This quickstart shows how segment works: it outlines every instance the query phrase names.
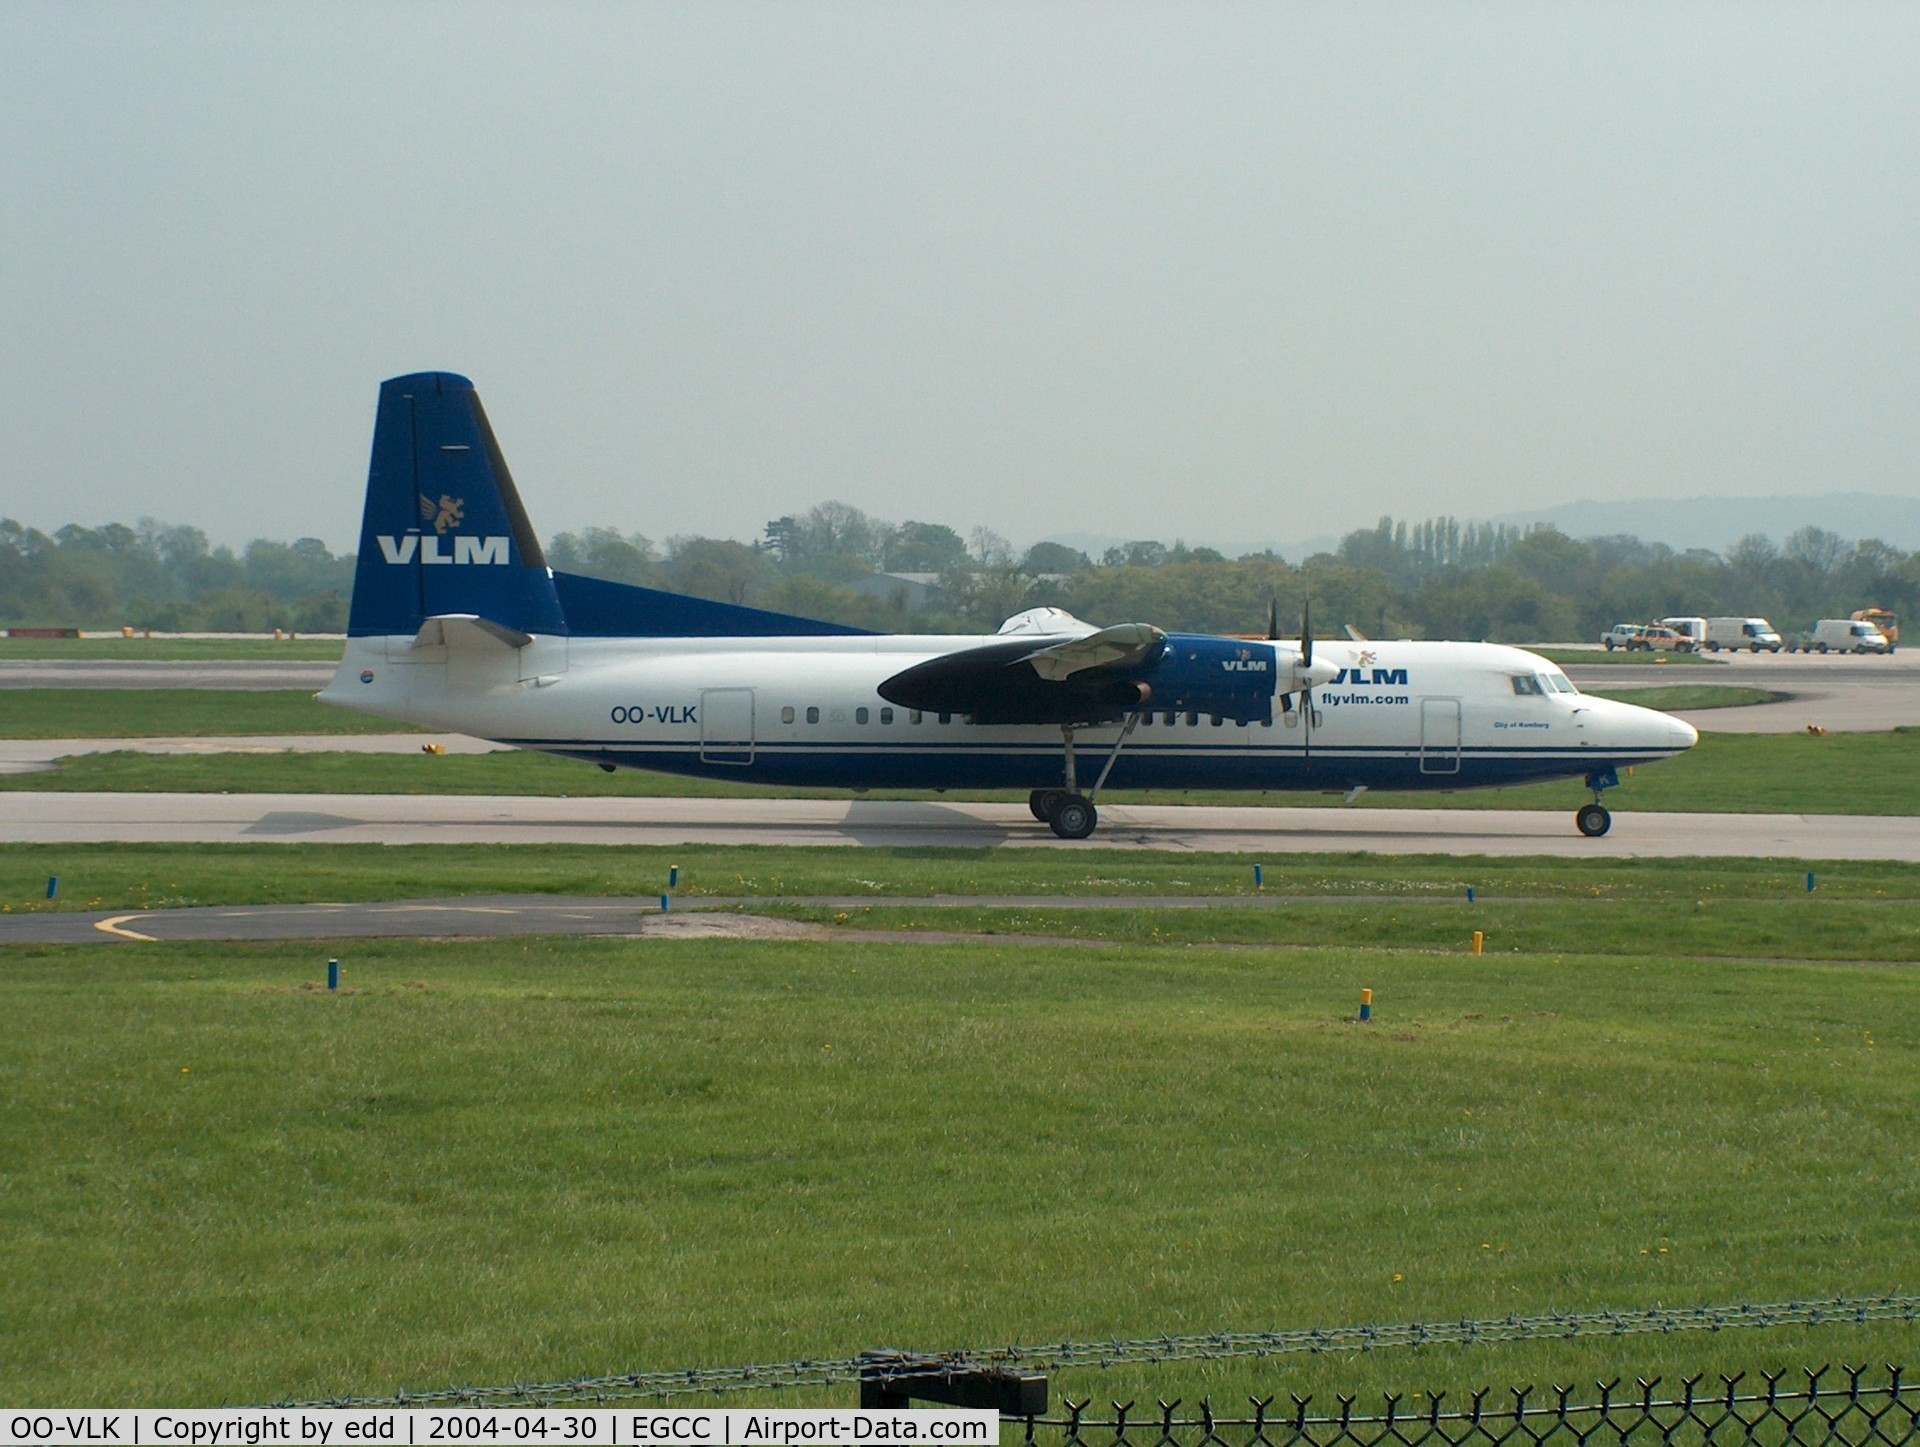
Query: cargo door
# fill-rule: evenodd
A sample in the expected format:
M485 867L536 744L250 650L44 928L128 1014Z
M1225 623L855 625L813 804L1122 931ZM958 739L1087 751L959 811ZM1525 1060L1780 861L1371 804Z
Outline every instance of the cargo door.
M727 765L748 765L754 761L754 690L749 688L703 689L699 706L701 747L701 760L707 763Z
M1461 707L1458 698L1428 698L1422 700L1420 771L1427 775L1450 775L1459 773L1461 754Z

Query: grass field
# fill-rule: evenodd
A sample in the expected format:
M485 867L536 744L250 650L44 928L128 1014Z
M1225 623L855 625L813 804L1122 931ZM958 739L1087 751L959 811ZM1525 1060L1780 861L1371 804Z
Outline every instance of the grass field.
M986 849L817 849L761 846L349 845L0 844L0 912L143 909L206 905L366 901L490 894L655 895L679 870L678 898L786 900L808 895L910 901L936 896L1078 896L1122 900L1164 896L1252 900L1277 898L1331 899L1463 901L1469 887L1483 906L1532 901L1565 901L1671 913L1752 903L1920 903L1920 866L1896 862L1721 859L1588 861L1560 858L1381 857L1364 853L1277 856L1263 861L1264 883L1256 889L1251 856L1144 851L1096 857L1046 847ZM44 898L49 875L62 881L55 901ZM1808 869L1816 871L1816 894L1810 902L1805 885Z
M0 692L0 737L22 739L200 737L294 734L342 735L412 731L407 724L379 720L316 702L309 690L84 689L35 688Z
M71 757L47 772L0 776L0 788L19 790L455 794L652 797L851 797L850 791L777 789L624 770L610 775L586 763L524 752L458 756L279 753L163 756L117 752ZM1874 734L1786 735L1708 734L1687 754L1636 770L1605 801L1615 810L1899 815L1920 813L1920 728ZM1357 807L1573 810L1591 798L1579 779L1537 785L1456 793L1370 793ZM1336 807L1342 802L1338 793L1192 793L1110 790L1103 797L1107 803L1175 803ZM1024 801L1025 793L876 791L864 797Z
M1640 667L1656 665L1694 666L1707 665L1724 665L1724 661L1693 653L1628 651L1621 649L1610 651L1602 648L1584 649L1546 645L1527 649L1562 667L1577 666L1613 666Z
M1920 1272L1912 1122L1920 1103L1920 974L1908 967L1694 959L1645 953L1471 957L1322 946L1303 950L568 941L344 945L349 994L316 991L322 954L311 946L10 949L0 956L0 1053L10 1085L0 1120L0 1395L15 1402L213 1404L915 1348L1911 1291ZM1880 1327L1522 1345L1081 1373L1056 1393L1131 1398L1506 1384L1913 1357L1911 1329ZM1789 919L1780 954L1803 953L1831 926L1806 910ZM1350 1023L1360 987L1378 990L1375 1025Z
M1664 711L1685 712L1759 705L1782 701L1789 696L1762 688L1732 685L1685 683L1681 684L1622 689L1590 689L1584 691L1602 697Z
M77 639L38 639L0 638L0 662L66 660L89 661L314 661L337 662L345 652L342 639L200 638L163 637L126 639L113 637Z

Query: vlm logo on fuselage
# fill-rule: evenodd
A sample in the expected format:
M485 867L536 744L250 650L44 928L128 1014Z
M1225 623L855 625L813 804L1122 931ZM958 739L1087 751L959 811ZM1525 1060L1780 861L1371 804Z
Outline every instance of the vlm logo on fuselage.
M1342 669L1330 682L1329 686L1360 685L1409 686L1408 671L1404 668L1387 668L1375 667L1370 670L1355 668Z
M379 535L377 541L387 564L398 565L411 563L417 555L421 565L466 565L477 564L507 566L510 562L510 538L504 535L481 537L458 535L452 537L452 553L443 552L441 536L430 534L409 533L398 537Z

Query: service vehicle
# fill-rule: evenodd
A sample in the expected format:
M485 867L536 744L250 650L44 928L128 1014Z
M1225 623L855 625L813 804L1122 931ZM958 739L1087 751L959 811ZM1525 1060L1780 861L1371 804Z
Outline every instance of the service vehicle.
M1816 622L1812 631L1797 646L1800 651L1822 653L1889 653L1893 651L1892 645L1873 623L1850 619L1821 619Z
M1766 618L1759 617L1720 617L1706 619L1704 644L1708 652L1721 649L1780 652L1783 646L1781 636Z
M1695 650L1694 638L1663 622L1644 626L1640 637L1633 646L1643 651L1659 651L1690 652Z
M1629 623L1618 623L1600 635L1600 641L1608 652L1617 648L1634 649L1645 630L1644 625Z
M1851 620L1873 623L1878 628L1888 641L1890 653L1897 647L1899 636L1899 617L1893 612L1880 606L1874 606L1851 613Z
M1671 628L1688 640L1695 652L1704 647L1707 629L1707 619L1699 616L1671 616L1660 618L1659 623Z

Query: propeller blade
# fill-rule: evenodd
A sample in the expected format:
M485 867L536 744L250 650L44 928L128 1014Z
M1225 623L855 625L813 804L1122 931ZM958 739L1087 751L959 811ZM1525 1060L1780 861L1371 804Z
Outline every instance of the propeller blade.
M1278 612L1277 593L1270 595L1267 639L1270 641L1278 640Z
M1301 689L1303 765L1311 761L1311 735L1313 720L1312 687L1309 679L1307 686ZM1310 591L1303 594L1301 651L1303 669L1310 669L1312 664L1312 648L1313 640L1310 623Z

